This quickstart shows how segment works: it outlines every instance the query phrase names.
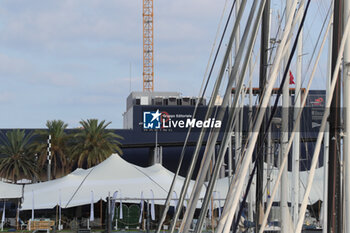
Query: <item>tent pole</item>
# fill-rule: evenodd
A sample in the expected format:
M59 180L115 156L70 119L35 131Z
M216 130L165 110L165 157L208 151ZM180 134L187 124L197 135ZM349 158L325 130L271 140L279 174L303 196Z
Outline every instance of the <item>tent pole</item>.
M103 210L102 205L102 198L100 201L100 220L101 230L103 227L102 213L102 208Z
M146 228L146 232L149 233L150 227L150 207L149 200L147 200L147 213Z
M56 205L56 213L55 224L57 227L58 217L58 205Z
M110 196L110 192L108 192L108 203L107 201L108 207L108 216L107 220L108 228L107 226L108 233L112 232L111 231L111 221L112 223L111 214L111 205L110 201L111 197Z
M16 219L16 229L19 230L19 204L20 200L18 200L17 204Z

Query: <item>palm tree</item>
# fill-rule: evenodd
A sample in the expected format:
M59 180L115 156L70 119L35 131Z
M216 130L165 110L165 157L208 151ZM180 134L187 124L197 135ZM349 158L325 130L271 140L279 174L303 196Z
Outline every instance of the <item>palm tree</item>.
M38 176L34 153L32 146L30 142L32 136L32 132L26 135L24 130L15 129L17 130L8 131L5 136L2 132L1 134L0 141L1 141L0 150L0 154L6 157L0 159L0 176L4 178L8 179L15 183L21 179L27 179L32 180Z
M117 152L122 156L122 152L119 146L122 144L117 139L123 139L122 137L116 134L111 131L106 129L107 126L111 124L111 122L105 123L104 120L100 122L96 119L89 119L85 121L80 121L82 128L75 134L74 139L74 144L72 148L72 158L75 162L78 167L88 168L92 166L96 165L100 163L109 157L112 153Z
M40 130L36 131L37 139L35 143L35 149L39 154L38 164L41 170L45 170L47 162L47 140L50 134L51 136L51 151L52 173L52 177L56 178L64 175L68 167L67 160L69 135L65 131L68 125L61 120L54 120L50 121L47 121L46 126L49 130Z

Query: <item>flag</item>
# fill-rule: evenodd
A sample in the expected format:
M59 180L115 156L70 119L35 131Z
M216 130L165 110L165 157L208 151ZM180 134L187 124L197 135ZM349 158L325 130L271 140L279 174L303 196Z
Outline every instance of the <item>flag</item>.
M220 196L220 192L216 191L215 193L214 191L214 200L217 199L218 207L218 212L220 218L221 216L221 203Z
M120 193L120 206L119 219L123 219L123 213L122 198L122 193Z
M61 220L61 204L62 206L61 199L61 190L59 190L59 228L60 230Z
M5 220L5 203L7 202L4 201L3 211L2 216L2 228L4 226Z
M90 212L90 221L94 221L94 195L92 190L91 193L91 197Z
M31 220L34 221L34 192L32 189L32 213Z
M208 215L209 219L212 219L212 201L214 200L210 199L208 208L209 210L209 214L208 212L209 216ZM212 197L213 199L213 196Z
M175 207L174 206L175 212L178 204L177 195L175 191L173 191L173 199Z
M17 208L17 212L16 219L18 223L19 221L19 214L20 210L18 206Z
M295 84L294 79L294 77L291 71L289 71L289 73L290 79L289 84Z
M155 210L154 195L153 190L151 190L152 197L151 204L151 219L154 220L155 220Z
M189 199L188 195L186 192L184 204L185 208L187 208L188 203L188 199Z
M115 208L116 199L118 194L118 191L115 191L112 198L111 208L112 206L111 211L111 218L112 222L114 220Z
M141 192L141 196L140 207L140 212L139 223L143 222L142 221L143 214L144 204L144 199L143 192Z

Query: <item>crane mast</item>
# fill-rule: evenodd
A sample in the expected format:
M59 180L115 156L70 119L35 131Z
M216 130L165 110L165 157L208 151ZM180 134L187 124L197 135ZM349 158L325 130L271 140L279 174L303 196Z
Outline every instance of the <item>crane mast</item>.
M154 88L154 60L153 56L154 50L153 51L154 46L153 41L154 37L153 32L153 0L143 0L143 91L153 92Z

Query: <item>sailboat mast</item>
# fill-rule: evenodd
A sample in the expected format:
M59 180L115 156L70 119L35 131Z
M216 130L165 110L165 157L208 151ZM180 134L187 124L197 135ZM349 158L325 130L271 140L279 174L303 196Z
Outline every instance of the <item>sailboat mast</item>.
M324 159L323 166L324 171L323 186L323 196L322 211L323 209L322 218L323 221L322 224L323 229L322 232L325 233L327 232L327 217L328 213L327 209L328 205L328 201L327 197L328 193L328 166L329 158L328 160L329 150L329 122L326 123L326 128L324 136ZM333 24L332 26L333 17L330 18L331 22L330 30L328 38L328 50L327 69L326 90L326 96L329 96L330 82L331 77L332 73L331 66L332 44L332 32Z
M232 179L233 175L233 160L232 155L233 157L232 150L232 136L233 136L232 132L228 132L226 133L230 134L230 138L228 146L228 185L229 185ZM229 78L230 74L232 70L232 48L231 50L228 61L228 80ZM233 107L232 106L232 92L230 95L230 99L228 103L229 108Z
M349 222L350 214L350 156L350 112L350 41L347 40L344 51L343 55L344 55L343 59L344 71L343 73L344 83L343 101L344 105L344 136L343 140L344 150L344 170L345 168L344 185L345 190L344 197L344 204L345 218L347 221L345 221L345 233L350 233L350 220ZM346 21L350 15L350 1L344 1L344 12L343 21Z
M259 81L259 91L260 93L259 98L261 102L263 92L266 82L268 63L269 36L270 12L270 0L267 0L264 9L262 17L261 36L260 66ZM264 159L263 155L257 162L257 173L256 196L256 211L257 215L255 224L257 231L260 227L263 217L264 210L263 205L263 193L264 187L263 189ZM266 117L264 117L260 130L257 147L257 153L261 153L266 156L266 149L264 137L264 134L266 126Z
M236 115L235 132L234 136L235 142L234 149L235 147L235 166L237 166L237 163L239 159L240 153L240 147L241 149L240 140L239 124L240 120L239 115L240 117L239 111L236 111ZM235 49L234 53L235 59L235 61L238 53L240 42L240 27L238 23L238 27L235 36ZM236 0L235 11L236 17L237 17L240 6L240 0ZM240 97L240 93L236 92L234 98L238 98ZM237 81L237 78L235 84L237 88L237 85L238 79ZM238 91L238 88L235 89ZM236 171L236 168L233 169Z
M331 105L331 109L329 119L330 123L329 148L329 157L328 202L328 233L338 232L342 232L342 217L341 212L342 207L341 202L341 186L340 177L341 173L340 160L340 137L339 133L340 129L340 91L341 93L340 84L340 79L338 78L333 96ZM332 54L332 74L336 64L336 60L338 55L341 37L342 37L342 18L343 0L341 1L334 1L333 35ZM339 71L338 76L341 75Z
M252 59L250 59L249 70L250 71L249 74L249 108L248 113L249 125L249 129L252 129L252 116L253 110L252 112L253 100L252 82L253 72L253 64ZM249 221L253 222L253 192L249 192L248 201L248 219ZM252 165L250 162L249 167L249 174L251 173L252 169ZM251 131L250 133L249 131L247 139L248 138L250 138Z
M287 81L284 83L282 95L282 117L281 138L280 145L281 151L281 155L285 154L286 148L288 141L288 136L289 132L288 128L289 110L289 80L287 77ZM288 202L287 198L288 192L288 176L287 174L288 170L288 166L285 166L283 169L281 184L281 197L280 201L281 215L281 233L285 233L289 232L290 228L288 218ZM291 15L291 0L286 0L286 18L289 18L289 15ZM289 54L289 47L285 47L287 56L285 59L285 65L287 62Z
M293 201L292 205L293 215L293 219L295 226L298 219L299 205L299 168L300 146L300 122L296 121L301 102L301 86L302 64L303 40L303 30L301 30L298 43L297 56L297 69L295 87L294 113L293 120L296 125L296 131L293 144L293 157L292 172L293 180L292 197ZM300 6L299 11L304 12L304 5ZM299 18L299 26L301 22L301 18Z

